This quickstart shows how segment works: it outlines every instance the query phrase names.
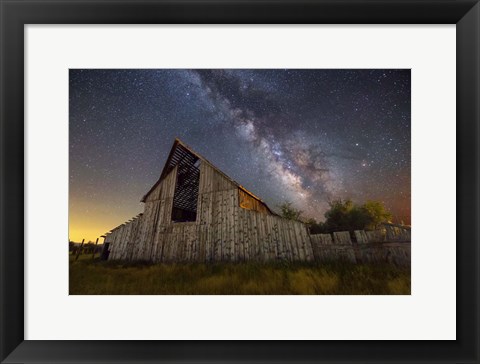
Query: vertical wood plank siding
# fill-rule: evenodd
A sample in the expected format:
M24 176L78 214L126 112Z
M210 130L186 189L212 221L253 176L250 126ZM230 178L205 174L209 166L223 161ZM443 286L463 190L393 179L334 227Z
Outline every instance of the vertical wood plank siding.
M310 236L305 225L300 222L285 219L270 213L260 201L251 198L233 182L220 173L207 162L202 161L200 168L199 192L196 222L172 222L171 217L177 170L176 166L146 198L143 214L129 222L120 226L107 235L105 241L110 243L110 252L109 259L134 260L142 260L158 262L185 262L240 261L251 260L260 261L283 260L292 261L296 260L311 261L314 257ZM240 208L240 199L248 202L250 209Z

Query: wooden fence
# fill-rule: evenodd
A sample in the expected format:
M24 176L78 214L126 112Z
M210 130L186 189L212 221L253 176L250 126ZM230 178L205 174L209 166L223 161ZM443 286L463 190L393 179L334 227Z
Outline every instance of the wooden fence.
M410 231L410 227L390 224L384 224L384 229L369 231L358 230L354 231L355 242L352 241L351 236L349 232L335 232L332 234L315 234L310 236L315 260L321 262L343 260L355 263L375 263L384 262L404 266L410 265L411 254Z

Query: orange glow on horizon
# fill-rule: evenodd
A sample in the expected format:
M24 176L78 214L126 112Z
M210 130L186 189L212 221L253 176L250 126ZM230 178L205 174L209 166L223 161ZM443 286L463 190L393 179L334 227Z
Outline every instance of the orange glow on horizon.
M117 206L115 210L100 203L88 206L88 202L78 201L72 198L70 202L69 211L69 239L74 242L81 242L84 238L86 243L89 241L95 242L98 237L100 245L104 240L101 236L117 226L127 221L140 212L140 207L124 206Z

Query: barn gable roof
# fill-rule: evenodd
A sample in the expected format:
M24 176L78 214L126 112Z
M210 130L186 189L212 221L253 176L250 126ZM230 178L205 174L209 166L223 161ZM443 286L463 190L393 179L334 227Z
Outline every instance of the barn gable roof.
M140 202L145 202L147 198L178 163L187 159L190 163L194 163L198 160L206 163L218 173L231 182L237 187L249 195L263 204L267 208L270 213L275 214L267 205L265 202L231 178L214 165L204 157L185 144L180 139L176 138L174 142L162 172L158 180L142 198Z

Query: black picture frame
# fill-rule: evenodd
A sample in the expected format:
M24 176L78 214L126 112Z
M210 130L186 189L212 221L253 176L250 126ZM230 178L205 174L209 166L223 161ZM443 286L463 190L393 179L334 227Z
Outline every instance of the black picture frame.
M0 132L1 142L0 189L1 309L0 324L1 328L0 359L6 363L20 363L161 362L353 362L382 362L386 363L419 362L479 363L479 151L480 6L478 0L402 1L377 0L309 1L305 0L261 1L244 0L204 1L115 0L111 1L61 0L38 1L1 0L1 115ZM155 23L190 23L313 24L317 23L342 24L456 24L457 102L457 222L457 341L164 341L28 341L24 339L24 152L24 24L151 24Z

